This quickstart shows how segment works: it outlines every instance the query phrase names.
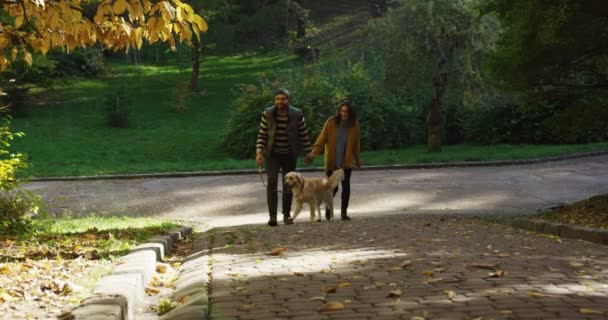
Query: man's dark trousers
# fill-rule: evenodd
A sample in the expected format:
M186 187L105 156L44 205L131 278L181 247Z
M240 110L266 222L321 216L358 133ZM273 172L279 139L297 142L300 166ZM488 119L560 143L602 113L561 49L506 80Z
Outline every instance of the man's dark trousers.
M295 171L296 167L297 158L295 154L291 153L286 154L272 153L270 157L266 159L267 182L267 201L270 217L271 220L276 219L278 202L277 188L278 176L280 170L282 174L283 195L282 193L282 211L285 218L289 218L292 201L292 192L286 192L284 175L289 172Z

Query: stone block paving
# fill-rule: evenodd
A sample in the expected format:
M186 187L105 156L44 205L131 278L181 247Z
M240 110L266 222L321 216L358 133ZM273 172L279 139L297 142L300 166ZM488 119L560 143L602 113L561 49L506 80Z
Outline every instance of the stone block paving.
M215 229L197 246L197 250L209 249L211 256L210 319L484 319L608 319L608 247L573 239L561 239L488 222L480 219L431 216L419 217L396 216L315 223L302 221L273 228L258 225Z

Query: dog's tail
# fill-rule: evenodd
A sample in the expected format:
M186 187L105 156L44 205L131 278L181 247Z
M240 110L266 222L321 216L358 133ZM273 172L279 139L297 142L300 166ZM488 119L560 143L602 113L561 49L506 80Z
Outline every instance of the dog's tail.
M344 178L344 170L342 169L336 169L328 179L330 186L332 190L335 189Z

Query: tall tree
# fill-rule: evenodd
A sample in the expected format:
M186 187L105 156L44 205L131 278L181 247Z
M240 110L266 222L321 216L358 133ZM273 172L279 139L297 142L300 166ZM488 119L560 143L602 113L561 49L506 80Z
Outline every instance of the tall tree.
M375 20L372 28L376 51L383 65L385 81L391 85L409 87L411 91L430 93L432 97L427 97L427 138L428 150L432 152L441 152L442 111L448 86L470 79L476 79L478 64L473 61L480 51L486 49L491 40L486 30L491 21L480 18L475 9L475 1L459 0L410 0L402 3L401 7L389 11L385 18Z
M554 93L558 91L576 92L580 94L608 89L608 6L605 0L565 0L555 1L533 0L487 0L482 7L484 12L497 14L503 30L494 52L490 57L488 65L495 76L506 86L513 89L535 92Z

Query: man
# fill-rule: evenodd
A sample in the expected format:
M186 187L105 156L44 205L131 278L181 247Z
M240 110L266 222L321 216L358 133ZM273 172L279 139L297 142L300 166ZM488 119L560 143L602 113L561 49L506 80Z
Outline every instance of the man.
M268 226L277 226L277 213L278 199L277 192L278 172L282 172L283 191L282 200L282 206L283 220L285 224L291 224L290 213L292 199L292 194L285 187L285 174L296 169L297 153L302 151L309 155L311 149L311 145L304 117L302 111L289 105L289 92L285 89L278 89L275 93L274 106L267 108L262 115L256 146L256 161L259 168L265 163L267 174L267 201L270 217ZM306 155L305 163L309 164L313 161Z

